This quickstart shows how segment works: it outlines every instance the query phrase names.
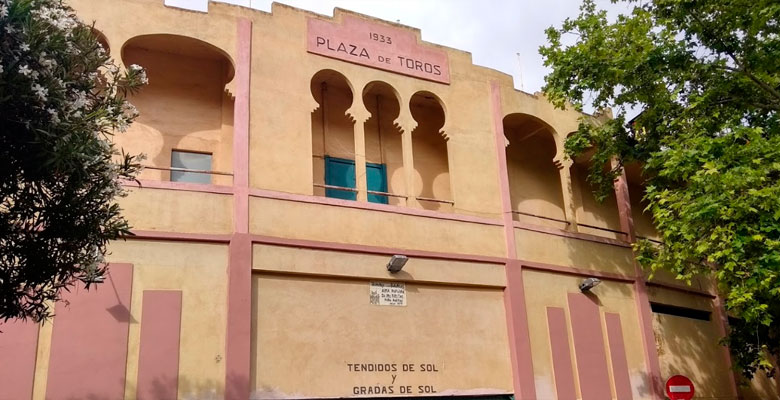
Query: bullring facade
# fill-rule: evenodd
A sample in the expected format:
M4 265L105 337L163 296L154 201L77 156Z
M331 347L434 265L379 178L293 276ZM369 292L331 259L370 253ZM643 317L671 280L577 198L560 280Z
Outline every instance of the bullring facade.
M271 13L213 2L207 14L163 6L162 0L70 1L84 21L95 21L96 34L119 63L146 67L150 84L130 100L142 114L129 131L114 138L126 152L147 154L146 167L121 203L136 236L110 245L110 276L95 290L73 289L49 324L8 323L0 339L4 360L0 367L0 399L309 399L355 397L447 397L539 399L662 399L662 381L674 374L688 375L696 385L697 398L778 398L778 382L765 376L739 387L726 349L716 344L728 325L713 284L704 278L687 287L664 275L649 280L633 259L631 243L640 237L658 240L651 219L643 211L640 167L627 166L610 199L597 203L585 178L590 160L563 157L563 141L577 127L582 113L556 109L541 95L516 91L509 75L472 64L470 53L421 41L416 29L338 9L332 18L274 3ZM398 273L385 269L394 254L409 259ZM603 281L587 293L577 287L587 277ZM585 116L594 124L609 115Z

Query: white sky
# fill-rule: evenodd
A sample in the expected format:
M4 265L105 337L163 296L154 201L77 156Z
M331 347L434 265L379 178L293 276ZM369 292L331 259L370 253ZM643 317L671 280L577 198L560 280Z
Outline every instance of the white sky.
M331 16L335 7L343 8L382 19L397 22L421 29L423 40L471 52L475 64L489 67L513 75L516 88L532 93L540 90L544 83L544 75L548 72L538 51L539 46L546 44L545 29L552 25L559 26L565 18L577 16L581 0L280 0L281 3ZM205 11L208 0L164 0L169 5ZM224 2L248 6L270 12L272 0L224 0ZM599 5L615 10L608 0L599 0Z

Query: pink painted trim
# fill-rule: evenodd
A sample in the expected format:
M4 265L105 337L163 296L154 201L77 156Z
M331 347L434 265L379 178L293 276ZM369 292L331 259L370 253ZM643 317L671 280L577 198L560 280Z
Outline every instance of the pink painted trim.
M635 302L639 319L644 353L645 362L649 371L648 382L652 399L657 400L661 400L665 398L663 383L661 375L659 356L657 350L653 325L652 312L646 286L641 273L641 270L635 260L635 267L637 279L634 283Z
M252 268L252 241L248 234L235 233L230 243L229 250L227 316L226 349L225 353L226 363L225 399L248 399L250 392L250 378L251 358L252 282L251 278Z
M713 302L713 306L716 318L718 319L717 329L720 336L723 337L727 336L728 328L729 325L724 303L722 297L716 296ZM739 396L737 387L738 377L737 372L732 369L733 365L729 347L720 346L724 362L729 368L731 372L729 381L731 394L735 398Z
M130 236L125 239L130 240L158 240L177 241L194 242L217 243L229 243L231 235L227 234L210 234L188 233L160 231L134 230L132 232L135 236Z
M582 293L568 293L569 314L571 321L578 374L582 400L602 400L611 398L611 394L606 355L603 339L600 311L595 300Z
M698 296L708 297L709 298L714 299L718 296L716 294L703 290L697 289L692 287L661 282L651 281L646 281L646 286L658 287L670 290L672 290Z
M249 221L248 199L249 171L250 101L252 35L252 21L240 17L237 21L237 54L236 77L236 91L234 107L233 161L234 179L233 183L235 192L234 203L234 224L236 233L248 233Z
M513 384L516 397L520 400L536 400L536 394L532 359L530 349L530 340L521 266L514 261L517 257L511 202L505 146L505 136L503 128L503 116L500 87L497 81L491 81L490 85L491 95L491 108L494 131L494 141L499 179L498 183L501 199L506 255L509 260L506 265L507 285L505 292L505 298L507 318L507 325L513 373Z
M548 234L575 239L622 247L631 248L631 244L629 242L616 239L607 238L589 234L578 232L573 232L555 228L531 224L515 221L513 221L513 226L519 229L531 231Z
M628 366L622 328L619 314L615 313L605 313L605 319L613 377L617 400L632 400L633 397Z
M157 189L174 190L209 193L220 194L232 194L234 189L230 186L207 184L198 184L194 183L178 182L151 180L139 180L140 186L138 182L125 180L121 182L123 186L127 187L149 189Z
M39 325L32 321L8 320L0 324L0 354L3 360L0 364L0 399L31 399L33 392L33 388L37 354Z
M348 252L357 253L390 255L397 254L401 254L412 257L447 260L470 261L497 264L503 264L507 261L505 258L453 253L447 253L427 251L373 246L354 244L315 241L300 239L292 239L258 235L251 235L251 242L282 246Z
M621 231L626 233L628 241L632 243L636 241L636 235L635 231L627 182L627 178L624 169L621 169L621 174L614 183L614 187L616 196L616 201L618 208Z
M368 278L372 279L374 278L366 275L350 275L327 272L293 271L287 270L276 270L260 268L254 269L253 267L253 272L261 272L265 275L273 275L283 277L297 276L305 278L326 278L349 279L363 279ZM441 286L467 288L476 288L505 289L505 284L476 283L466 282L441 281L417 279L412 278L394 278L393 282L406 282L414 284L436 285Z
M520 261L523 267L528 269L559 273L570 275L574 275L588 277L595 277L606 280L631 283L635 281L634 277L627 275L606 272L590 269L563 266L527 261Z
M46 393L46 400L89 399L119 399L124 398L129 328L132 318L129 308L132 294L133 268L132 264L110 264L108 273L104 282L87 290L80 284L69 292L63 294L63 300L56 305L50 349L50 355Z
M501 94L499 85L497 81L491 81L491 106L494 130L494 141L496 156L498 163L499 186L501 198L502 210L502 215L505 228L505 243L508 258L513 259L517 258L516 246L513 225L513 219L511 203L511 195L509 183L505 143L506 145L506 139L503 127L503 113L501 105Z
M137 400L172 399L178 398L178 386L182 292L178 290L144 290L143 296L142 314L137 382Z
M504 295L507 320L510 352L513 371L513 382L515 390L515 397L519 400L536 400L536 395L528 321L526 301L524 293L523 275L522 266L515 260L508 260L506 265L507 285Z
M557 398L561 400L576 400L576 394L571 356L571 352L569 344L568 331L564 309L559 307L547 307L547 319L548 325L554 376Z
M249 234L249 152L251 83L252 33L252 21L240 17L237 21L237 43L236 94L234 108L233 164L234 178L234 232L229 245L227 317L225 361L225 399L248 399L250 392L251 348L251 321L252 301L251 296L252 244Z
M249 188L249 196L256 197L308 203L368 210L424 217L428 218L450 220L496 226L503 226L503 223L499 220L478 217L474 216L451 214L419 209L408 208L399 206L365 202L361 202L332 198L323 197L280 192L262 189Z

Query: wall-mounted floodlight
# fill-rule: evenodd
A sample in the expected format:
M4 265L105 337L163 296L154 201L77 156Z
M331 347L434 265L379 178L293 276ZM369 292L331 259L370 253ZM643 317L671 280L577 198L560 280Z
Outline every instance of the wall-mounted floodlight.
M408 257L404 255L393 255L387 265L387 270L392 273L396 273L400 271L404 266L408 260Z
M579 289L583 292L589 291L593 288L601 283L601 280L597 278L590 277L583 280L579 285Z

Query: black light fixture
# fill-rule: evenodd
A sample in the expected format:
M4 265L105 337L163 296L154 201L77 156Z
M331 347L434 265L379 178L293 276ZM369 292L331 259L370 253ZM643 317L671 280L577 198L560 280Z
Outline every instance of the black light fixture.
M593 288L601 283L601 280L597 278L591 277L584 279L579 285L579 290L583 292L587 292L591 290Z
M402 270L402 269L408 260L408 257L404 255L393 255L387 265L387 270L392 273L396 273Z

